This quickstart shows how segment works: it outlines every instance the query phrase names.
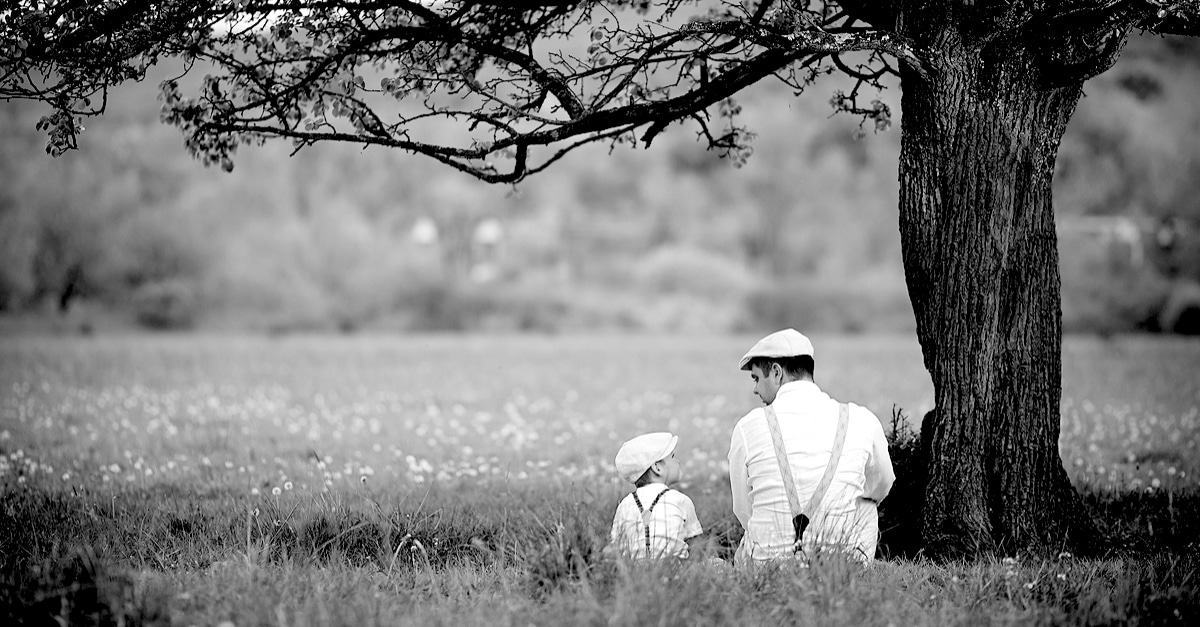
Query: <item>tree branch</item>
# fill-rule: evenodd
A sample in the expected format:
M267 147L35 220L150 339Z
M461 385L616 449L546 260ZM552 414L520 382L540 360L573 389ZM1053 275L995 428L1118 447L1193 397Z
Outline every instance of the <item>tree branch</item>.
M783 34L764 29L754 28L742 22L693 22L682 27L685 31L695 33L711 33L738 37L764 47L802 53L819 53L834 54L846 52L874 50L890 54L923 76L927 75L927 68L908 40L897 34L875 29L863 29L850 32L834 33L819 29L800 29Z

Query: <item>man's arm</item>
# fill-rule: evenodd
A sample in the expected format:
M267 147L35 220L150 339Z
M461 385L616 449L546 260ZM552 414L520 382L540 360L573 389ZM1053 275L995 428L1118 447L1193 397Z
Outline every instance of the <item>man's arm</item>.
M870 418L871 432L871 450L865 468L864 497L877 502L882 501L888 494L895 480L895 476L891 462L886 439L881 423L870 411L864 409Z
M749 498L749 491L748 476L746 464L746 454L745 439L739 423L733 431L728 459L733 511L744 530L751 515L751 506Z

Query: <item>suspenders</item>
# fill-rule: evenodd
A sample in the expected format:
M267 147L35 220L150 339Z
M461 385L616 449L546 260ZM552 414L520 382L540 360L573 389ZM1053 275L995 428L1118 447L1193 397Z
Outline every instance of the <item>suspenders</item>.
M653 500L648 508L645 508L637 494L636 487L632 494L634 501L638 508L642 518L645 538L645 544L648 558L650 556L651 544L650 514L654 507L659 501L663 495L670 491L669 487L659 493Z
M793 553L801 552L803 535L810 522L810 514L814 513L824 496L832 480L842 453L848 429L849 411L848 404L839 404L839 418L830 456L823 475L810 499L806 509L801 511L798 496L774 407L769 405L765 408L768 430L771 435L778 463L789 503L795 535L793 546Z

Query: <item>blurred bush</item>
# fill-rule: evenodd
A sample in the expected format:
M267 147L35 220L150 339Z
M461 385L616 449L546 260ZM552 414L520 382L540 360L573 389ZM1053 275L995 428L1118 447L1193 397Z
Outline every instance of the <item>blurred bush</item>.
M711 299L722 298L736 299L742 294L756 286L758 280L740 260L712 253L685 245L664 245L653 250L639 261L634 272L634 279L639 288L653 294L687 293Z
M1060 266L1063 277L1062 308L1062 321L1064 333L1081 332L1114 333L1136 330L1156 330L1159 315L1171 290L1171 281L1150 264L1131 262L1129 250L1121 246L1113 246L1093 239L1064 236L1060 240Z
M155 330L185 330L194 327L200 316L198 304L200 300L198 288L194 282L181 279L169 279L144 283L132 292L132 305L137 322L144 327Z
M754 331L792 327L848 333L857 333L867 331L899 331L915 329L915 320L903 281L879 277L874 279L866 278L856 281L837 278L799 281L781 281L752 290L746 297L742 316L737 325L739 330Z

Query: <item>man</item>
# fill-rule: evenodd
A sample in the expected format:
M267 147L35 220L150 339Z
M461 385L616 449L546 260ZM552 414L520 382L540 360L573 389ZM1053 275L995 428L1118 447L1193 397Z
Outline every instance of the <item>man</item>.
M881 423L869 409L849 403L841 453L835 464L830 463L838 431L842 405L820 390L814 382L814 350L808 338L791 328L764 337L740 361L739 368L750 372L756 395L776 413L780 442L794 481L795 500L804 514L809 519L800 546L807 553L829 549L849 552L861 560L874 559L878 538L877 503L887 495L895 479ZM766 408L756 408L740 419L733 431L728 459L734 512L746 533L737 552L737 561L775 559L793 556L796 533L792 511ZM809 503L828 471L830 478L819 503Z

